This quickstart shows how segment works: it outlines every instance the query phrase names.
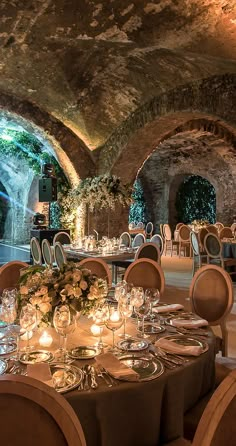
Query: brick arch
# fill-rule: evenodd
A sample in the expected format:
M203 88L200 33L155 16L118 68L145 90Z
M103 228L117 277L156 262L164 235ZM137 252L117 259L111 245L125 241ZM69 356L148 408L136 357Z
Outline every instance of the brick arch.
M236 74L218 76L181 86L152 99L149 103L142 106L112 135L100 152L100 171L109 170L121 177L125 181L133 181L145 161L152 152L164 140L176 134L191 128L204 129L222 137L236 148Z
M69 129L60 121L48 113L29 101L23 100L0 91L0 115L3 114L7 121L15 121L28 131L32 133L53 150L63 170L72 184L78 183L79 179L94 175L95 171L95 165L89 151L81 140Z

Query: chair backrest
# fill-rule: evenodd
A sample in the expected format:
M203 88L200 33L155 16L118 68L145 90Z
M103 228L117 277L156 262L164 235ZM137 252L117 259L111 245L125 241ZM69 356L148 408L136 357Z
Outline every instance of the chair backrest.
M136 227L139 229L143 229L144 227L144 223L142 222L138 222Z
M44 261L45 264L50 267L53 265L53 255L50 243L49 242L47 239L43 239L42 242L41 246L42 252L43 257Z
M208 233L208 232L207 228L203 227L203 229L202 227L198 233L199 240L203 250L204 249L205 249L204 245L204 241L206 236Z
M190 237L190 241L193 252L195 256L199 256L200 254L200 249L198 237L196 233L192 231L191 230Z
M146 235L146 237L151 237L153 232L153 224L152 222L148 222L145 229Z
M219 235L220 239L227 238L233 238L234 236L234 235L231 228L229 227L225 227L221 229Z
M98 259L94 258L90 257L92 258L87 258L80 261L79 266L84 266L82 267L86 268L91 271L91 273L96 275L99 278L104 279L107 281L109 288L112 284L112 277L111 272L107 264L103 259Z
M65 244L70 244L72 243L71 238L69 234L63 231L61 231L56 234L55 235L53 239L53 247L58 240L62 245Z
M236 414L236 370L233 370L220 384L209 401L204 411L197 428L192 444L192 446L217 446L232 445L235 443L236 433L235 412Z
M218 236L218 230L216 226L214 225L208 225L207 228L208 232L214 234Z
M164 239L168 241L171 240L172 237L171 230L170 226L168 224L164 224L163 227L163 233Z
M136 253L135 258L135 260L139 258L146 258L151 259L159 263L160 265L161 261L161 256L159 248L157 245L157 244L150 242L146 242L141 245Z
M55 261L59 269L62 269L63 267L67 262L67 260L65 252L63 247L61 243L59 241L55 243L54 248L54 255Z
M41 248L39 242L36 237L32 237L30 241L31 254L33 259L34 264L37 265L42 265L42 257Z
M189 242L190 240L190 235L191 229L186 225L182 225L179 229L179 240L182 241Z
M150 242L153 243L157 244L158 247L161 255L163 254L164 246L163 238L159 234L155 234L151 237Z
M135 286L140 286L144 288L144 290L148 288L157 288L160 292L161 296L164 291L165 282L164 275L162 269L158 263L150 259L142 258L136 260L131 264L129 266L125 272L124 276L124 280L129 283L131 283Z
M165 239L164 235L163 226L165 225L161 224L160 225L160 234L163 239Z
M175 230L179 230L180 228L184 223L180 222L178 223L177 224Z
M131 245L131 237L129 233L127 232L123 232L120 237L119 241L119 245L125 245L126 247L130 247Z
M71 406L62 395L58 394L53 388L35 379L26 376L16 375L2 375L0 378L0 402L1 424L1 440L2 444L9 445L17 444L27 446L40 446L44 445L59 446L86 446L86 443L82 428L78 418Z
M16 287L17 287L19 282L20 274L21 269L30 266L26 263L21 261L10 261L0 267L0 294L5 288Z
M207 254L210 258L219 258L221 257L222 249L222 245L218 236L212 233L208 233L205 237L204 242L204 247Z
M222 321L223 321L231 310L233 303L233 288L231 279L228 273L221 267L214 265L207 265L200 268L196 273L192 280L190 288L190 299L193 312L208 321L210 325L220 325Z
M132 246L133 248L138 247L145 242L145 236L143 234L139 233L134 237L132 244Z
M233 235L235 233L236 227L236 223L233 223L230 228L231 228Z
M224 226L224 224L220 222L216 222L215 225L218 231L219 232Z

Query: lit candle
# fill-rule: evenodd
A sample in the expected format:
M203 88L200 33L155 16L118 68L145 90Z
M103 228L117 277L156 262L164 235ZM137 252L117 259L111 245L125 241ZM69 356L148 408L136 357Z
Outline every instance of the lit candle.
M117 311L115 311L111 314L110 319L111 321L115 322L119 321L120 317L119 312Z
M103 327L99 326L95 324L93 324L90 329L92 334L95 336L100 336L103 330Z
M51 335L46 331L44 331L39 339L39 344L44 347L50 347L51 345L53 340Z

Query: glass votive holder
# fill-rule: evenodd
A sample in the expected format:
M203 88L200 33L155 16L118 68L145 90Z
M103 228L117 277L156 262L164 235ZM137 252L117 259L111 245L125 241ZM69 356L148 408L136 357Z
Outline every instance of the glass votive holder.
M95 324L93 324L90 328L90 330L94 337L95 336L99 336L101 335L103 331L103 327L99 325Z

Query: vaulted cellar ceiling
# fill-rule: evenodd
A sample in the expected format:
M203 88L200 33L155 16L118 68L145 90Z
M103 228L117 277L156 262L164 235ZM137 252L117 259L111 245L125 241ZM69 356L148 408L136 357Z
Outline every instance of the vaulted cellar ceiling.
M141 106L162 93L181 85L223 74L236 72L236 4L234 0L162 0L158 1L138 0L129 1L124 0L1 0L0 7L0 88L2 93L17 97L21 100L30 102L59 120L77 135L88 149L95 149L103 145L122 123Z

